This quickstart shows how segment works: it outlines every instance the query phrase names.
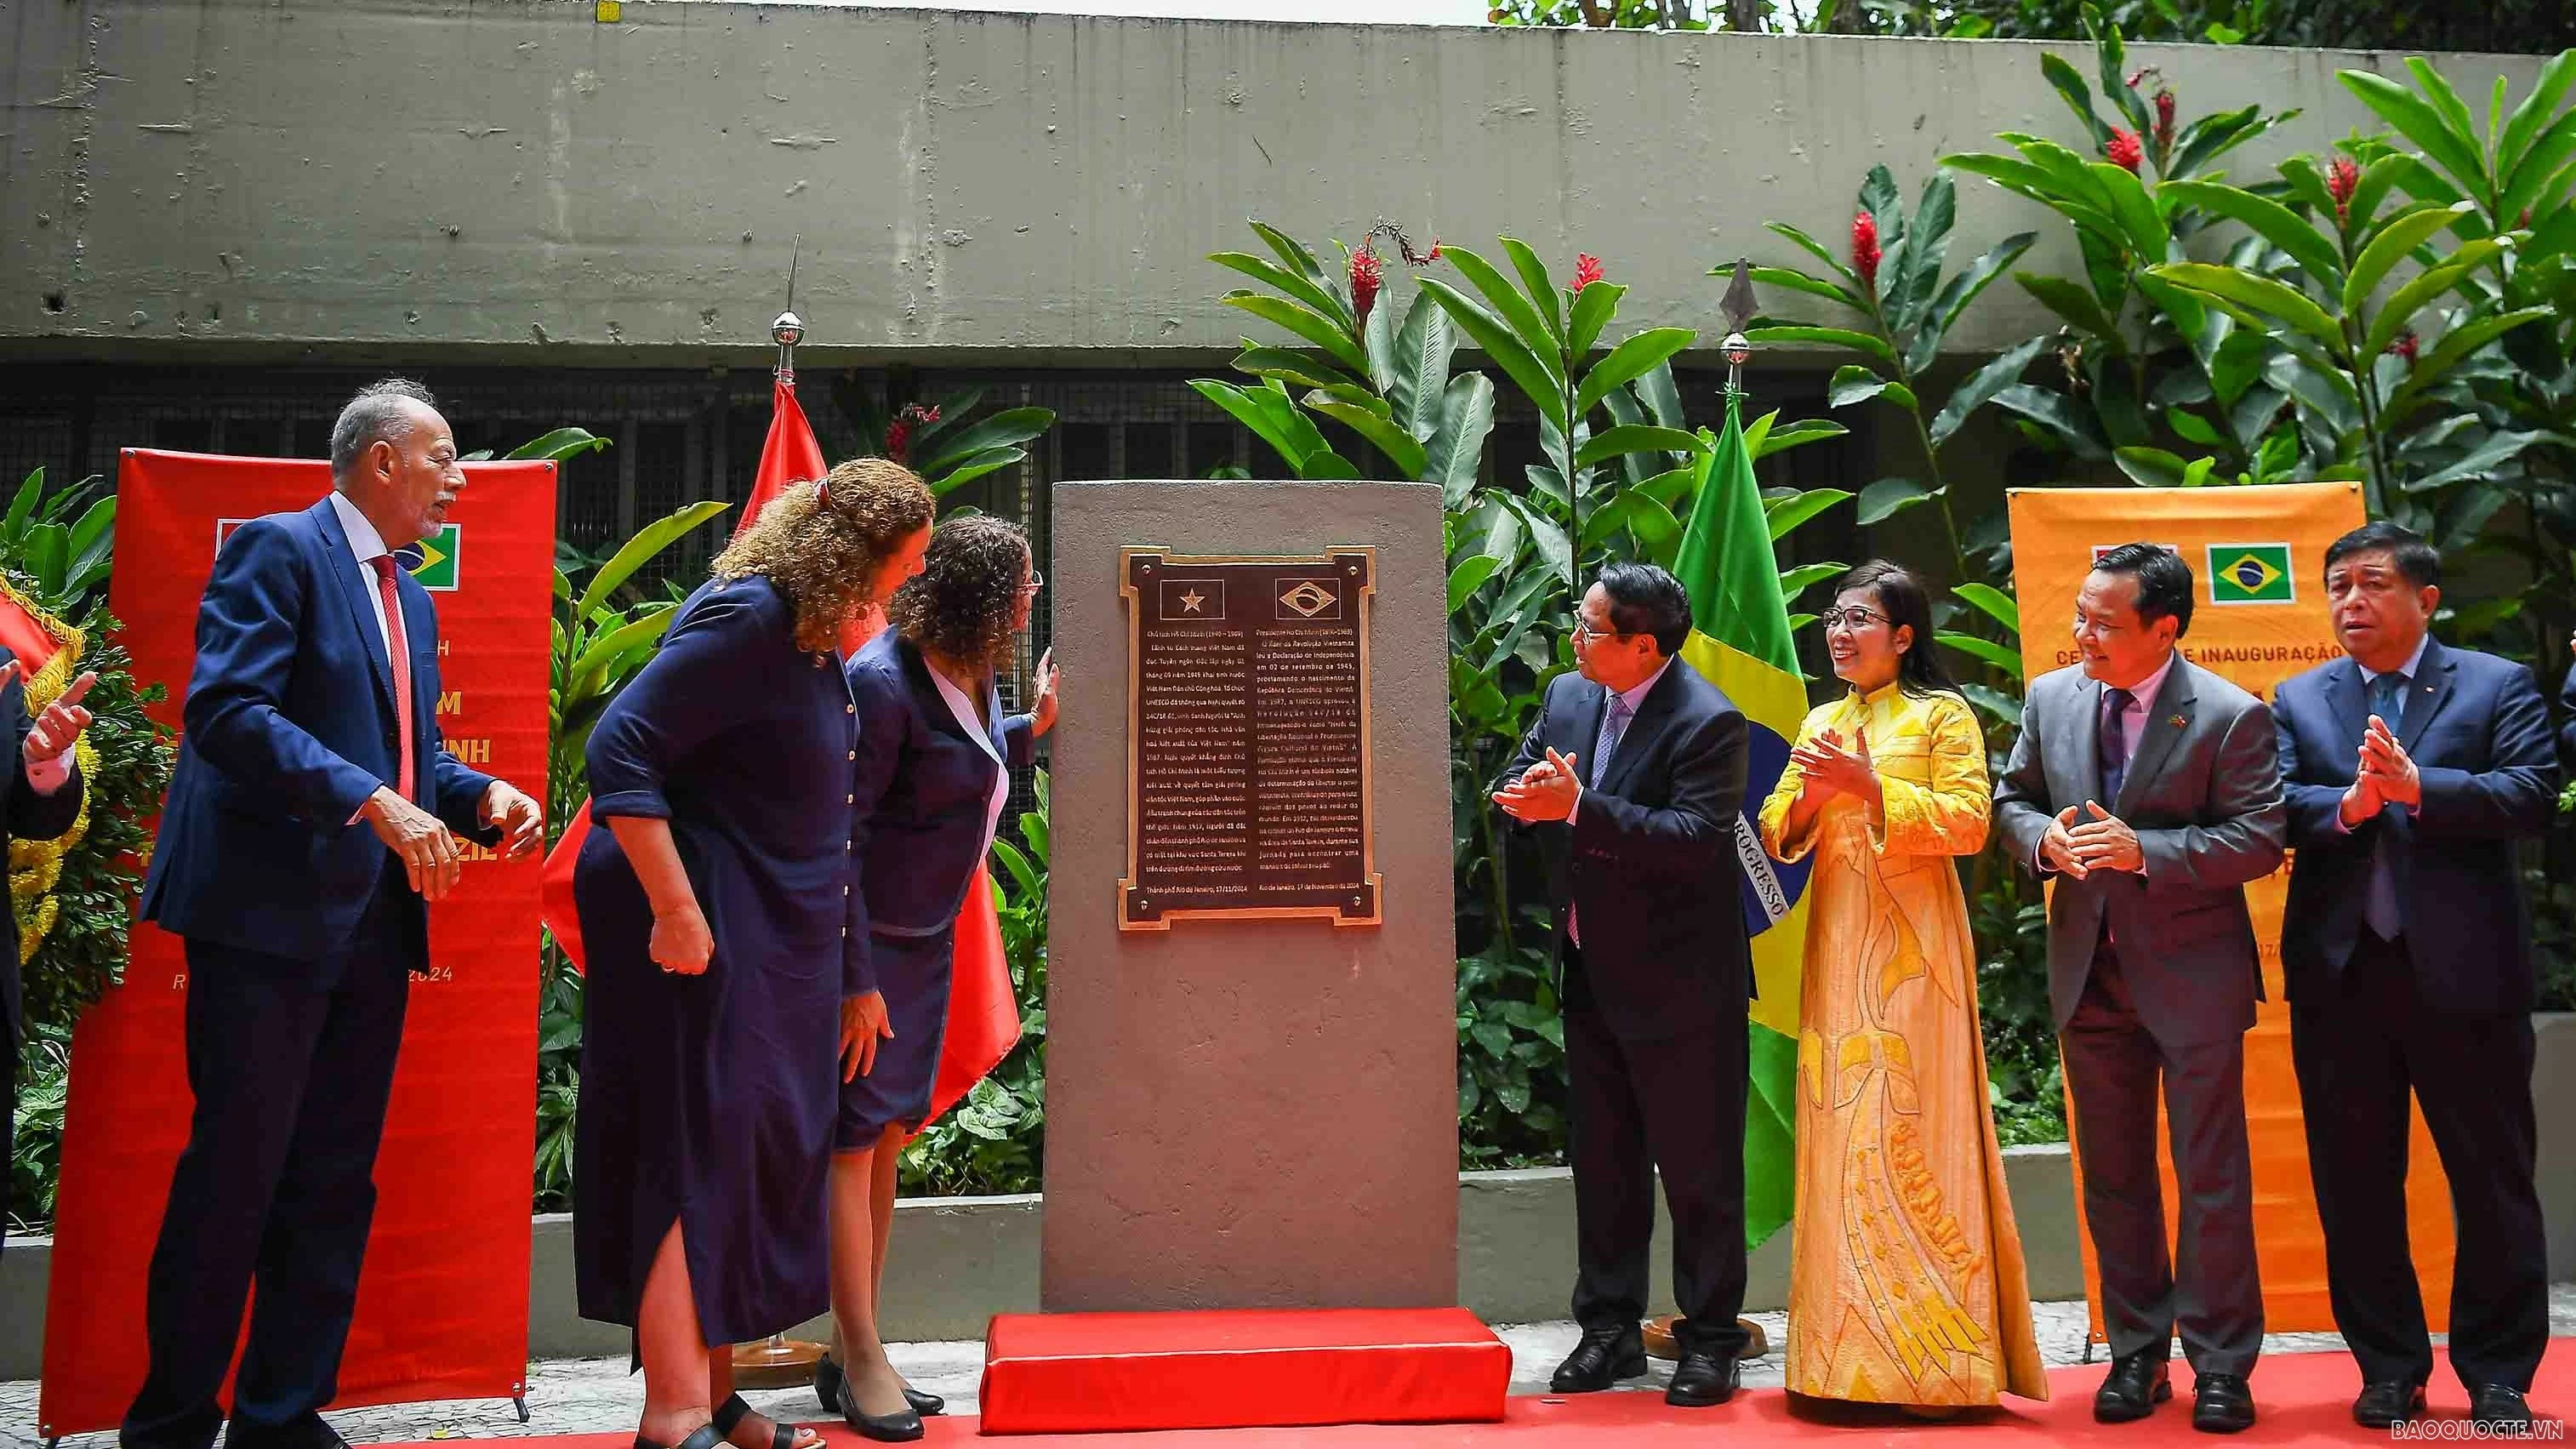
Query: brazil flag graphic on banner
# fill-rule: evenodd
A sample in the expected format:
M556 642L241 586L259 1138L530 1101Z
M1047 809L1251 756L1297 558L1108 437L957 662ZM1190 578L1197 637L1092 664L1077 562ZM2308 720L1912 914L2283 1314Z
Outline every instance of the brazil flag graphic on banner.
M1694 626L1681 656L1728 696L1748 719L1751 759L1744 803L1733 828L1752 955L1756 999L1751 1004L1745 1186L1747 1247L1757 1246L1788 1221L1793 1209L1796 1058L1808 862L1784 863L1767 855L1754 818L1783 771L1807 704L1768 526L1740 421L1737 395L1729 393L1725 430L1701 461L1702 477L1674 568L1690 597Z

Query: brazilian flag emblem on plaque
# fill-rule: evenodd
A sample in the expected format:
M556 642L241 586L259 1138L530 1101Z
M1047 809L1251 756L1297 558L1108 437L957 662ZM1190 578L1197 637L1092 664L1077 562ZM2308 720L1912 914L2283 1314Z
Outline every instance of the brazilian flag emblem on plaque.
M2212 544L2208 551L2212 602L2219 605L2289 603L2295 599L2290 547L2287 543Z
M458 586L459 553L461 529L457 523L448 523L436 534L420 542L421 561L410 570L423 589L434 591L454 591Z

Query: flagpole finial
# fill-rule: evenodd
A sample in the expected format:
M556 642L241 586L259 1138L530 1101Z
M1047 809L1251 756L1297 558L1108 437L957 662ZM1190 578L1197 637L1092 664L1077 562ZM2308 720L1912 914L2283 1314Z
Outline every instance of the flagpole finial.
M779 347L779 357L774 370L778 380L792 387L794 383L794 350L802 341L805 331L803 321L793 311L784 311L774 320L771 330L772 339Z
M1753 354L1752 343L1740 332L1732 332L1721 343L1720 350L1729 367L1727 389L1729 395L1742 395L1741 370Z

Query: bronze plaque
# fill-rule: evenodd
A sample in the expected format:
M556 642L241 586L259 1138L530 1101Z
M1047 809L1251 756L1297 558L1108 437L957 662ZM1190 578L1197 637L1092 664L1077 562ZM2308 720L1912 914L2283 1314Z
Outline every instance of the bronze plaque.
M1184 918L1269 919L1318 915L1350 927L1381 922L1369 784L1369 615L1374 583L1374 549L1340 547L1315 556L1189 556L1133 546L1121 551L1122 589L1130 625L1129 804L1126 871L1120 889L1121 929L1159 931Z

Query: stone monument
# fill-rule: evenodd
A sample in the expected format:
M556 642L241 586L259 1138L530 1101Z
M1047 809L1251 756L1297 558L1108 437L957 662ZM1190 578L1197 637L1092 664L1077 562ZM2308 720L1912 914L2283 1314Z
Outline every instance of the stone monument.
M1137 481L1057 484L1047 564L1064 715L1054 739L1042 1305L1048 1311L1439 1306L1456 1302L1458 1196L1445 570L1440 489L1411 483Z

